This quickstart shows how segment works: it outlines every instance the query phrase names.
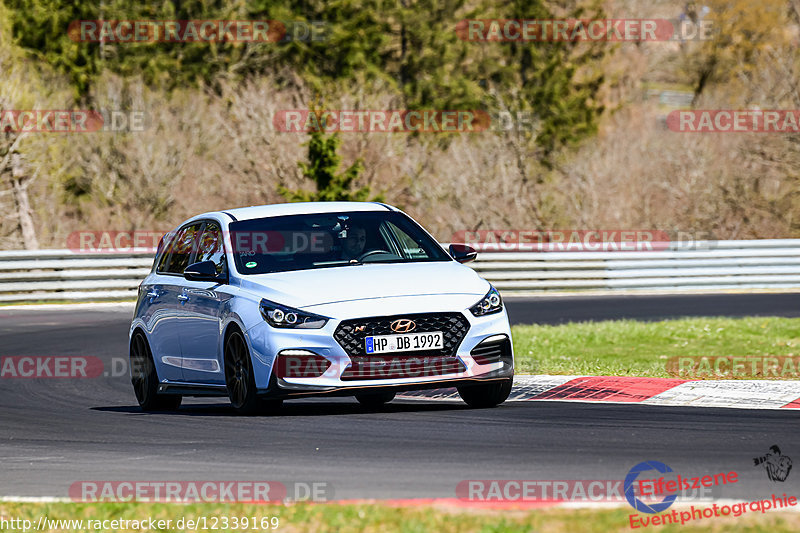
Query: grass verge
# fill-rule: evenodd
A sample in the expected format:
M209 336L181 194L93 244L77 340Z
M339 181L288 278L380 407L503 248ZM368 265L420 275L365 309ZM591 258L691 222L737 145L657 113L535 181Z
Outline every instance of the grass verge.
M517 373L665 377L677 377L667 372L666 363L671 357L688 356L708 356L756 357L785 356L800 358L800 319L771 317L765 318L750 317L746 318L692 318L654 322L642 322L630 320L577 323L553 326L545 325L513 326L512 330ZM781 367L780 379L796 379L800 372L786 373ZM764 376L739 376L745 379L760 379ZM724 379L732 379L738 376L730 375Z
M123 503L17 503L1 502L0 515L4 520L15 519L29 520L34 530L42 516L48 521L38 532L59 531L89 532L104 531L143 531L149 528L132 529L131 524L91 524L86 521L121 520L170 520L170 525L155 530L166 531L203 531L202 527L185 528L185 520L204 518L210 532L213 517L217 517L217 531L344 532L367 532L478 532L485 533L545 531L550 533L571 532L630 532L629 516L633 510L624 508L601 510L579 509L505 510L488 510L434 507L397 507L380 504L302 504L286 505ZM710 518L680 525L655 526L647 529L666 532L677 531L737 531L782 533L800 531L800 513L745 514L739 517ZM278 518L278 528L233 528L233 517L247 517L251 520ZM54 524L52 520L83 520L82 525ZM223 517L228 517L228 528L222 528ZM183 529L176 526L182 517L184 521ZM1 531L21 531L6 526Z

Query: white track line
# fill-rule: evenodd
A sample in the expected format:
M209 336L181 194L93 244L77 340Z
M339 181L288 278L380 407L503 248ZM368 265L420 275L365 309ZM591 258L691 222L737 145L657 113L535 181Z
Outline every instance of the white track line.
M712 381L690 381L679 385L645 400L641 403L653 405L736 408L751 409L780 409L787 404L800 398L800 381L740 380L726 380Z

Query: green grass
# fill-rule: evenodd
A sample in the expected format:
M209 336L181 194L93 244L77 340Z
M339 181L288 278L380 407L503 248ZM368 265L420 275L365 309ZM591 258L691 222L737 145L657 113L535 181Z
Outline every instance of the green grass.
M278 532L338 532L345 533L368 532L382 533L397 532L419 533L434 532L440 533L473 532L490 533L544 531L552 533L583 532L630 532L629 516L634 510L624 507L607 510L570 509L522 510L487 510L446 507L394 507L381 504L303 504L285 505L122 503L16 503L0 502L0 517L6 520L18 518L27 519L36 524L42 514L49 519L111 520L116 519L139 520L149 518L173 521L171 526L160 531L180 531L174 524L181 517L188 519L219 517L279 517ZM652 526L646 530L663 532L682 531L736 531L784 533L800 530L800 515L793 513L747 514L738 517L712 518L682 525ZM84 527L76 529L64 528L57 531L89 531L95 533L97 529ZM42 532L58 530L43 527ZM237 529L252 532L261 529ZM117 531L138 531L130 528ZM0 531L20 531L9 528Z
M517 373L669 377L665 366L669 358L680 356L800 356L800 319L770 317L766 318L749 317L740 319L724 318L694 318L653 322L641 322L629 320L588 323L576 323L554 326L540 325L512 327ZM781 376L786 380L792 376Z

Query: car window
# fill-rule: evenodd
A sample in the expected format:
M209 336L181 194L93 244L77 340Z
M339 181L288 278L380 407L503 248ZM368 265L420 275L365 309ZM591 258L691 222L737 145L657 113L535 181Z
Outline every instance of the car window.
M448 261L452 260L440 246L406 215L396 212L349 212L282 216L233 222L230 227L234 258L237 270L243 274L256 274L363 264L368 263L393 263L427 261Z
M157 257L155 262L157 266L156 270L159 272L164 272L170 255L170 244L174 237L174 233L170 232L161 237L157 252Z
M208 222L205 227L199 242L199 247L197 255L193 262L212 261L215 265L217 274L222 274L226 272L226 259L222 237L222 232L219 226L216 222Z
M169 246L169 257L162 272L181 274L190 263L192 256L196 249L200 230L202 226L202 221L185 227L178 231L177 235L171 242Z
M407 233L391 222L386 222L385 224L388 230L395 238L400 248L400 255L408 259L416 260L417 259L425 259L429 258L428 253L420 242L417 241Z

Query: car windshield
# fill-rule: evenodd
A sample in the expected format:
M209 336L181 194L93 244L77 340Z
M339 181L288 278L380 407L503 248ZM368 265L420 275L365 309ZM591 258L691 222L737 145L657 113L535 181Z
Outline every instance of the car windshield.
M413 221L408 216L398 212L344 212L340 213L293 215L234 222L229 226L237 270L246 275L364 264L369 263L390 263L450 261L449 255Z

